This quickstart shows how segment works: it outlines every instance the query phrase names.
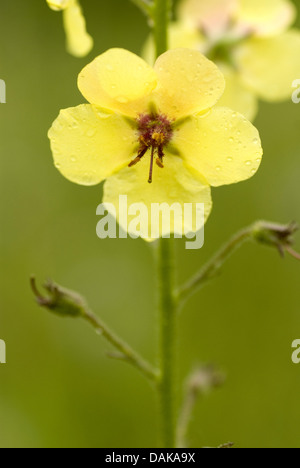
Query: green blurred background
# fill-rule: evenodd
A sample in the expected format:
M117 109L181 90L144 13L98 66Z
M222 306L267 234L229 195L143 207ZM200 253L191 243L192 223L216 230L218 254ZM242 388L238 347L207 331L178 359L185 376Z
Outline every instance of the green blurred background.
M60 109L84 102L76 86L77 74L93 57L113 46L123 47L139 53L148 31L145 19L129 0L83 0L89 32L95 38L95 48L89 57L81 60L73 58L65 52L61 15L50 11L44 0L2 0L0 14L0 77L7 83L7 105L0 105L1 196L0 337L7 343L7 365L0 365L0 447L157 447L156 400L148 383L130 367L108 359L104 353L110 348L86 323L58 318L37 308L29 287L29 276L35 272L40 282L49 277L84 294L95 311L149 359L155 359L157 344L155 301L155 268L151 248L141 240L99 240L96 236L96 207L101 202L102 186L86 188L69 183L54 168L46 132ZM284 261L271 249L250 244L245 246L225 265L223 274L190 301L180 317L180 349L179 372L182 379L196 363L208 362L217 364L228 375L225 385L200 401L191 428L191 447L215 446L231 440L239 447L300 447L300 366L291 363L291 342L300 336L300 265L290 257ZM236 230L260 218L283 222L300 219L300 138L300 106L289 102L278 105L262 105L256 123L261 133L265 154L258 176L247 182L213 190L215 208L206 227L206 245L201 251L185 251L183 241L177 241L180 280L186 279Z

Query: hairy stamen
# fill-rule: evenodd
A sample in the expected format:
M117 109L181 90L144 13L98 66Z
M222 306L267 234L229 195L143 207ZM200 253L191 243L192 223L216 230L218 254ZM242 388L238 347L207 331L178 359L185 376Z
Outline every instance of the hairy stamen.
M143 157L147 151L151 149L150 166L148 182L152 183L153 179L154 163L154 159L158 168L164 168L163 160L164 156L164 147L170 143L173 135L173 128L171 123L166 116L153 114L144 114L140 115L137 121L139 147L138 156L129 164L129 168L135 166Z

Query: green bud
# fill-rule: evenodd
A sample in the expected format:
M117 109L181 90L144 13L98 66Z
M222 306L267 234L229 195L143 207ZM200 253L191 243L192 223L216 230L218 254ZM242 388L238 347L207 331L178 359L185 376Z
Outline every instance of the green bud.
M189 391L196 395L204 393L207 393L211 391L215 388L217 388L223 385L225 380L225 376L218 370L214 366L210 365L206 365L197 368L190 376L188 380L187 385Z
M84 299L77 293L62 287L51 281L49 281L43 286L48 295L44 296L37 290L36 281L33 276L31 279L31 287L36 298L37 303L41 306L60 316L77 318L86 316L87 305Z
M294 243L293 236L298 229L297 223L291 223L287 225L276 224L263 221L258 221L254 226L252 232L252 236L257 242L273 247L277 248L283 257L286 251L298 259L298 254L291 249Z

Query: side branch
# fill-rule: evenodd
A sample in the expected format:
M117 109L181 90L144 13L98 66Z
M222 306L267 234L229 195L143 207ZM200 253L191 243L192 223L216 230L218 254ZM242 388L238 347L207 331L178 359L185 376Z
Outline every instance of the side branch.
M299 260L300 258L299 254L292 249L293 241L293 234L299 229L295 223L287 225L282 225L263 221L259 221L235 234L220 250L195 276L179 289L177 293L179 301L183 303L192 295L196 293L203 286L218 275L222 267L228 258L247 240L253 240L261 244L276 248L283 257L286 252Z
M158 371L154 368L146 361L124 341L111 331L107 325L98 318L89 308L85 300L77 293L64 288L52 282L45 283L45 288L47 292L47 297L44 297L37 289L35 278L31 277L31 287L38 304L43 307L58 315L65 317L82 318L91 324L95 329L98 334L103 336L119 353L116 358L127 362L131 364L152 381L158 381L159 376ZM109 356L114 357L117 356L112 354Z

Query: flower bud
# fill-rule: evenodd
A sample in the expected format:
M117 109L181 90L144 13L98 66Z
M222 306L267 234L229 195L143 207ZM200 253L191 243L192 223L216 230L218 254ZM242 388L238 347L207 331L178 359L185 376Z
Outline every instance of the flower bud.
M93 47L93 41L92 37L88 33L86 27L86 22L80 5L77 0L71 0L70 4L68 8L64 9L63 14L63 18L64 26L67 38L67 49L70 54L76 57L84 57L90 52Z
M205 365L207 366L202 366L196 369L191 375L187 383L189 390L195 395L209 392L215 388L222 386L225 380L225 376L212 365Z
M298 229L297 223L291 223L287 225L283 225L261 221L254 225L252 232L252 236L257 242L277 248L283 257L286 251L296 258L298 258L298 254L292 250L292 246L294 243L293 235Z
M51 281L49 281L43 286L47 292L47 296L42 296L38 290L36 284L35 278L33 276L31 279L31 286L35 296L38 304L42 307L46 308L52 312L56 314L61 316L77 318L86 316L87 310L87 305L85 301L79 294L75 292L62 287L58 285Z
M88 54L91 50L93 46L93 39L88 33L86 27L86 23L79 0L46 0L49 7L55 11L63 11L63 20L67 41L67 49L70 54L76 57L82 57Z

